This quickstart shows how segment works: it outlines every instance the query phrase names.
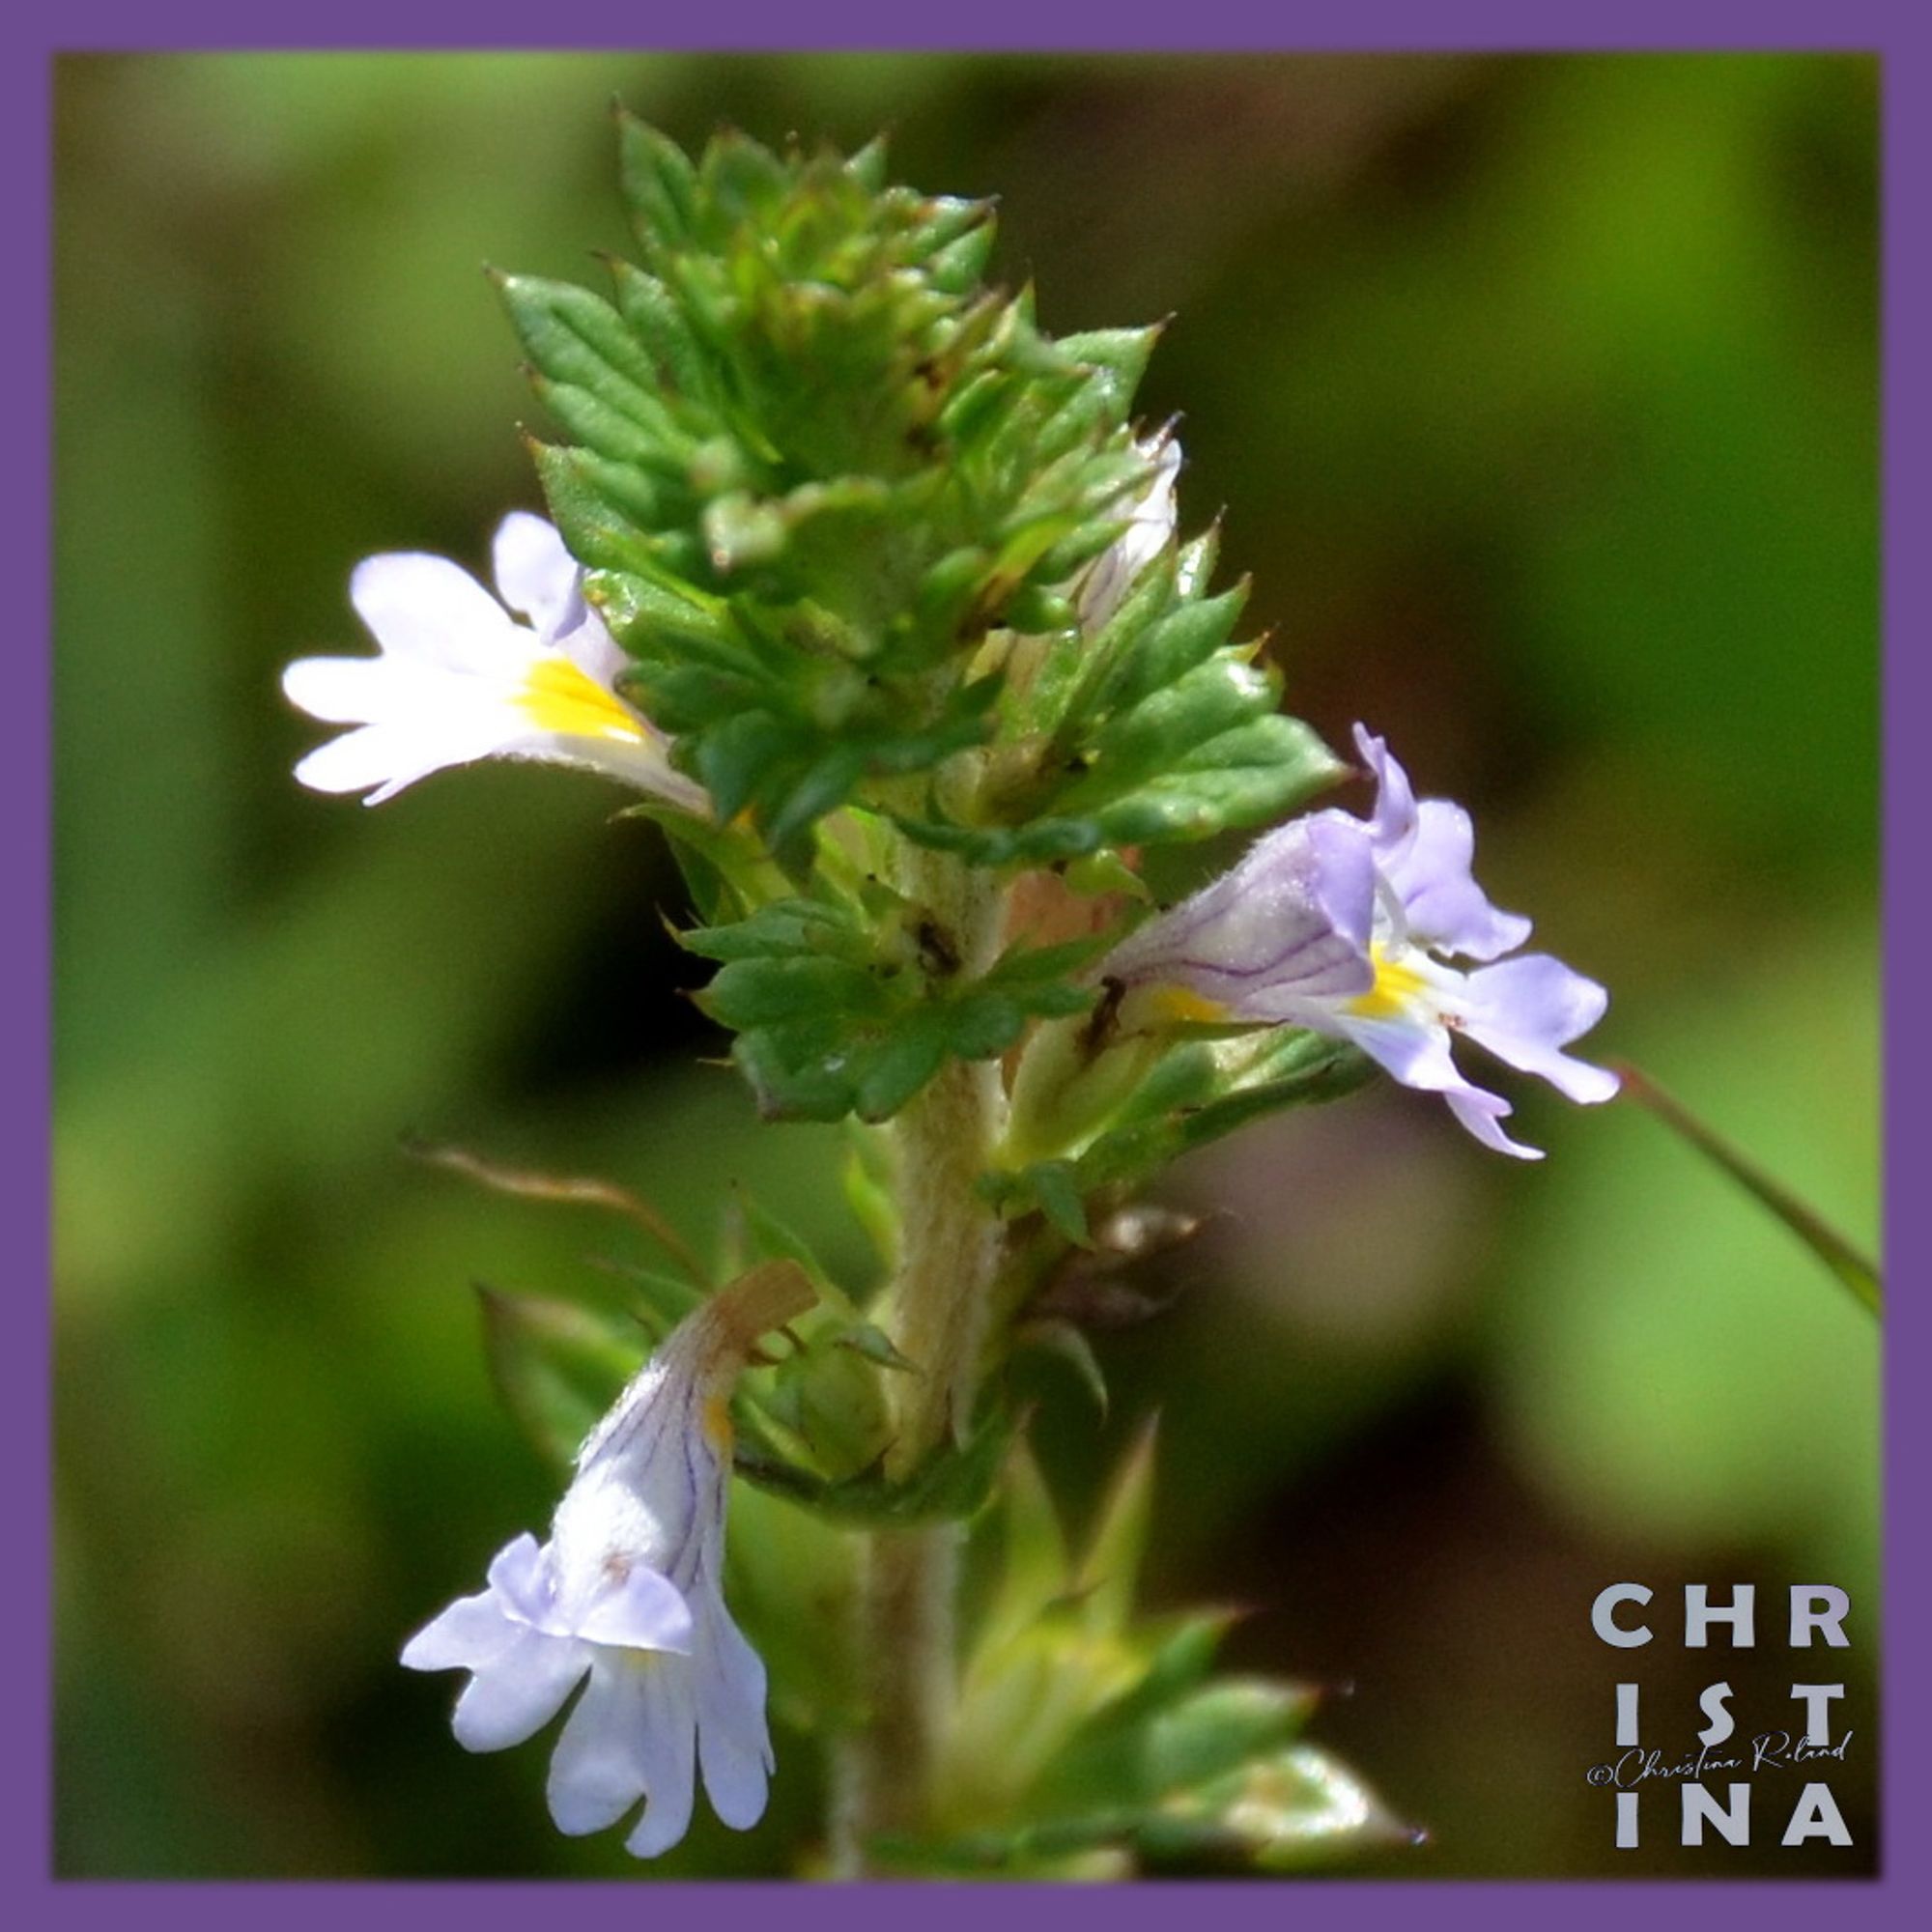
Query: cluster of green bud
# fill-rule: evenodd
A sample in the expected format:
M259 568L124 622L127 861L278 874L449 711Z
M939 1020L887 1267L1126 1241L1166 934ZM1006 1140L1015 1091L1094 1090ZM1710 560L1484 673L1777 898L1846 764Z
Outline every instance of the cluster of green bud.
M568 546L591 572L586 590L634 662L625 684L731 826L741 820L794 877L810 867L812 828L848 802L888 816L908 835L986 865L1065 861L1126 843L1194 838L1273 817L1335 772L1312 736L1276 713L1273 684L1249 669L1255 647L1231 644L1242 593L1206 596L1212 538L1167 557L1094 638L1069 593L1079 572L1119 538L1154 462L1127 426L1134 392L1157 328L1049 338L1035 325L1032 300L981 285L995 232L991 207L885 185L883 151L779 157L740 134L719 136L695 165L654 129L622 118L623 181L642 264L611 261L612 295L512 276L500 284L542 398L572 442L535 445L544 489Z

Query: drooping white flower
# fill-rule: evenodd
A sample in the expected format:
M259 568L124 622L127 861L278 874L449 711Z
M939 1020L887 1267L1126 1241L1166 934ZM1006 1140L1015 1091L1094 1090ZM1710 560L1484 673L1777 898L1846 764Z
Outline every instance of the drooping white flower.
M381 647L375 658L309 658L289 665L281 682L293 703L324 722L357 726L307 754L295 769L299 782L326 793L367 791L366 804L379 804L431 772L495 755L592 768L697 814L708 810L704 789L670 766L664 734L615 692L615 678L628 660L582 595L582 572L550 524L526 512L506 516L494 539L494 570L501 603L457 564L441 556L413 553L380 554L358 565L351 579L351 601Z
M1170 432L1136 443L1137 452L1154 467L1145 487L1123 508L1129 525L1121 537L1087 567L1073 595L1082 631L1090 637L1098 633L1116 613L1136 578L1174 537L1178 521L1176 486L1182 460L1179 441Z
M655 1857L678 1842L690 1825L698 1771L715 1813L731 1829L748 1830L763 1813L773 1760L765 1716L765 1668L725 1609L721 1586L731 1440L729 1391L758 1336L803 1312L815 1298L807 1277L793 1263L770 1263L718 1293L670 1334L583 1444L544 1545L524 1533L493 1559L484 1593L457 1600L407 1643L400 1660L411 1669L470 1671L452 1719L457 1742L474 1752L503 1749L531 1738L584 1685L554 1749L548 1802L557 1828L574 1836L609 1828L644 1801L643 1814L625 1841L636 1857Z
M1508 1100L1466 1080L1451 1055L1452 1038L1463 1035L1517 1069L1542 1077L1575 1102L1602 1102L1619 1091L1616 1075L1562 1051L1600 1020L1608 1001L1605 989L1548 954L1503 958L1529 938L1530 921L1492 906L1472 876L1473 830L1467 812L1446 800L1415 800L1406 774L1379 739L1357 724L1355 743L1378 783L1370 820L1330 809L1293 821L1259 840L1234 868L1128 936L1097 969L1126 991L1122 1013L1129 1025L1179 1022L1290 1024L1352 1041L1406 1086L1441 1094L1457 1120L1487 1147L1534 1159L1541 1153L1509 1138L1498 1122L1512 1111ZM1478 962L1471 972L1450 963L1456 956Z

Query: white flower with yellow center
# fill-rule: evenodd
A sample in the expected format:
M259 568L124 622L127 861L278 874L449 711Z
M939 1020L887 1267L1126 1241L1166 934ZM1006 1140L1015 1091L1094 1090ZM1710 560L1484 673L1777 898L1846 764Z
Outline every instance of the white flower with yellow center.
M351 601L381 648L375 658L309 658L289 665L281 682L292 702L323 722L357 726L304 756L295 770L300 783L329 793L368 792L364 804L377 805L431 772L487 757L530 759L591 768L701 816L709 807L703 789L669 764L665 735L616 693L615 681L628 661L582 594L582 572L550 524L526 512L506 516L494 540L494 571L501 603L454 561L422 553L386 554L364 560L351 577Z
M473 1752L507 1748L535 1735L583 1683L553 1755L547 1794L554 1824L573 1836L609 1828L644 1801L642 1815L625 1841L634 1856L654 1858L677 1842L690 1826L698 1771L717 1816L731 1829L748 1830L764 1812L773 1760L765 1715L766 1670L724 1605L722 1577L731 1440L729 1391L760 1334L806 1311L815 1298L802 1268L773 1262L721 1291L674 1329L584 1443L545 1544L524 1533L491 1562L486 1592L455 1601L408 1643L400 1660L411 1669L470 1671L452 1719L456 1740Z

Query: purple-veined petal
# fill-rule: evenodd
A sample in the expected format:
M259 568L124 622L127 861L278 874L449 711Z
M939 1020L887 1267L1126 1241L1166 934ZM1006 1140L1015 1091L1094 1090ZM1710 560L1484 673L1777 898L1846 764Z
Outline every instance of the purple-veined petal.
M1513 1140L1501 1128L1499 1122L1514 1110L1501 1096L1469 1085L1463 1089L1445 1091L1444 1097L1454 1117L1477 1140L1495 1151L1522 1159L1540 1160L1545 1156L1542 1151Z
M1403 907L1409 937L1417 943L1442 952L1489 962L1519 947L1531 935L1531 921L1494 908L1472 877L1473 825L1465 810L1447 801L1427 800L1418 807L1414 837L1397 863L1383 868Z
M614 1588L600 1596L578 1621L576 1634L594 1643L653 1652L689 1652L693 1641L693 1615L682 1593L666 1577L640 1564L634 1564Z
M1293 822L1262 839L1236 867L1185 901L1143 925L1110 953L1098 972L1126 985L1177 985L1225 1010L1231 1017L1272 1022L1292 1017L1297 1002L1362 993L1374 982L1368 949L1376 895L1373 859L1364 827L1344 813L1326 812Z
M582 621L585 612L580 590L582 573L554 526L529 512L516 511L504 517L493 539L493 572L498 592L509 609L529 617L542 639L552 643Z
M357 565L351 579L351 602L384 651L455 670L489 675L510 675L529 654L532 639L471 575L447 558L420 553L395 553L374 556Z
M702 1437L686 1379L654 1374L666 1353L663 1350L632 1386L641 1393L621 1397L605 1428L582 1451L578 1474L558 1506L553 1525L554 1545L571 1617L582 1618L607 1588L606 1566L614 1557L664 1577L682 1591L702 1566L709 1548L723 1536L724 1483L714 1454Z
M1560 1050L1594 1026L1608 1006L1606 990L1548 954L1534 954L1481 968L1468 977L1468 1010L1463 1026L1470 1037L1514 1067L1546 1079L1573 1101L1595 1104L1612 1097L1620 1086L1615 1074L1566 1054Z
M520 1633L521 1626L504 1615L502 1605L494 1590L457 1599L407 1642L399 1660L408 1668L423 1671L482 1667L500 1656Z
M1326 1030L1351 1040L1402 1084L1420 1091L1440 1093L1457 1089L1465 1084L1452 1058L1448 1030L1435 1017L1368 1018L1346 1012L1331 1015Z
M1497 1122L1513 1111L1508 1100L1467 1081L1454 1062L1448 1029L1436 1018L1370 1019L1346 1014L1336 1016L1327 1029L1350 1039L1401 1083L1415 1090L1442 1094L1458 1122L1486 1146L1520 1158L1541 1159L1542 1152L1509 1139Z
M714 1590L698 1608L701 1649L694 1659L699 1757L706 1793L718 1817L733 1830L749 1830L764 1814L773 1757L765 1716L766 1673L760 1658L740 1633Z
M1490 961L1522 944L1531 931L1530 921L1493 908L1472 877L1473 827L1467 811L1446 800L1416 801L1406 773L1380 739L1358 724L1354 728L1356 747L1378 781L1378 796L1372 822L1378 865L1403 909L1406 937L1438 952Z
M634 1520L607 1519L591 1534L540 1546L526 1532L507 1546L490 1565L489 1577L494 1596L516 1622L546 1634L603 1646L681 1653L691 1648L692 1615L681 1591L633 1548L656 1526L626 1506L630 1500L620 1489L611 1491L611 1501Z
M639 1674L639 1713L636 1743L646 1798L644 1815L626 1840L626 1849L639 1858L657 1857L679 1841L689 1829L695 1799L695 1738L696 1719L691 1668L674 1659L647 1665Z
M543 1630L555 1627L554 1576L547 1546L541 1546L527 1530L503 1547L493 1559L486 1574L492 1590L517 1618L532 1628Z
M643 1674L654 1666L649 1659L603 1656L594 1659L582 1692L567 1719L552 1758L547 1784L547 1803L555 1825L568 1835L581 1835L609 1828L626 1814L644 1794L645 1775L639 1746L647 1719Z
M525 1627L502 1652L475 1671L457 1702L452 1721L454 1736L465 1748L474 1751L493 1751L524 1743L554 1717L592 1661L589 1645Z
M1377 797L1370 823L1377 858L1385 869L1400 859L1416 830L1417 806L1405 767L1387 751L1385 741L1358 722L1352 729L1357 750L1377 785Z

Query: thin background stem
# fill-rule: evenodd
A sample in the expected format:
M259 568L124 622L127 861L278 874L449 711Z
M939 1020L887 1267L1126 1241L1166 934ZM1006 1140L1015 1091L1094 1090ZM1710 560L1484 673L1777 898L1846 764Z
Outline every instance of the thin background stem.
M1768 1174L1639 1068L1626 1062L1616 1065L1625 1096L1639 1103L1721 1170L1788 1227L1870 1314L1883 1316L1883 1290L1878 1264L1788 1188Z

